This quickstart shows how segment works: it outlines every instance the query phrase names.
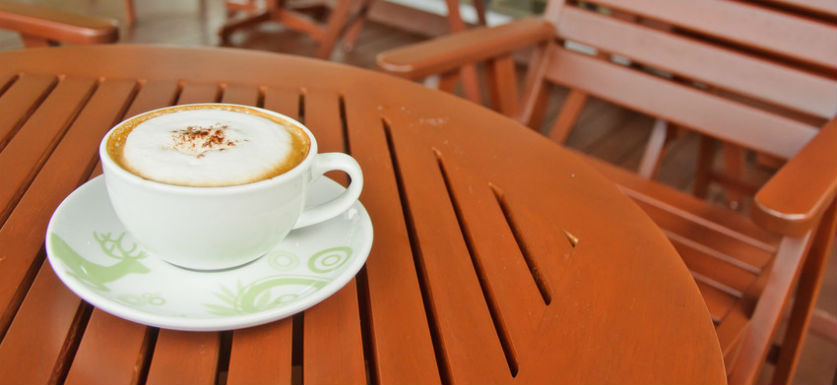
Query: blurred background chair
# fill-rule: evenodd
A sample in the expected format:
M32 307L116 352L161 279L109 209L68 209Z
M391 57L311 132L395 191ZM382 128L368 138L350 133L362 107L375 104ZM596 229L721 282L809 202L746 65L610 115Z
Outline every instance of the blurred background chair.
M837 183L837 81L837 28L832 16L837 15L837 4L818 5L794 0L766 1L759 5L716 0L696 2L685 0L656 1L639 0L576 2L550 1L542 19L524 19L493 28L480 28L383 53L377 58L380 70L417 81L436 74L447 78L466 65L481 65L488 106L540 131L553 86L570 89L553 125L544 134L563 144L588 100L593 96L657 118L638 175L590 157L591 161L639 204L664 231L690 268L712 316L724 355L731 384L753 384L765 359L774 351L773 339L786 307L792 308L771 384L788 383L793 375L817 297L827 255L835 233L835 194ZM700 133L705 138L699 152L697 179L724 174L713 169L716 141L741 156L743 149L788 162L755 193L750 218L652 181L672 126ZM514 52L533 48L520 95ZM440 88L451 91L456 85L442 82ZM694 183L698 190L705 189L706 179Z
M282 0L267 0L263 7L256 0L226 0L225 5L229 19L220 29L218 33L224 43L228 42L229 35L239 29L252 26L270 20L277 21L284 24L287 28L303 32L320 44L315 57L323 59L329 59L335 45L342 36L347 35L346 46L351 47L359 34L368 11L374 0L337 0L333 8L321 2ZM322 23L316 20L326 18Z
M116 22L110 19L82 15L39 6L26 4L10 1L0 0L0 29L12 30L19 33L25 47L35 47L53 45L60 43L83 44L91 44L112 43L117 41L119 36Z

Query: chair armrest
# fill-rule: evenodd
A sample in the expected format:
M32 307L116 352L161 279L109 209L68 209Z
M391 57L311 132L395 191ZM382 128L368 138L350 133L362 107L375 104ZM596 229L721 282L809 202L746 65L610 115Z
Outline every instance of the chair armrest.
M837 188L837 118L827 123L813 139L778 171L758 192L755 197L753 210L751 216L756 223L769 230L792 236L799 236L809 231L836 196Z
M379 69L390 74L414 80L456 69L466 64L502 55L555 37L555 30L551 22L538 18L529 18L494 27L482 27L440 37L429 41L387 51L378 55L376 59Z
M51 41L85 44L108 43L115 42L118 38L118 31L115 21L108 19L81 15L38 6L9 1L0 0L0 29L6 29L16 31L25 36L35 37Z

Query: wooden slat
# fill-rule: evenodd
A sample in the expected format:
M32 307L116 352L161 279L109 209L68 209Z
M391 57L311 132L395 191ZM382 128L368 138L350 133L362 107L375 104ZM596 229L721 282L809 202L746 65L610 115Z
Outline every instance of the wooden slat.
M837 114L837 84L834 80L756 58L754 56L716 47L693 39L683 38L671 33L638 25L574 7L567 7L562 13L560 22L556 26L561 37L629 58L662 70L764 101L773 103L824 118L830 118Z
M264 384L291 384L292 362L292 333L293 325L292 318L287 318L279 321L256 327L234 331L227 380L227 384L231 385Z
M744 312L741 306L735 306L729 313L719 324L716 328L719 340L724 356L724 360L727 367L727 374L729 374L734 370L735 356L740 350L741 342L749 325L749 318Z
M572 88L579 88L606 100L701 132L727 141L787 159L796 154L817 132L815 128L799 122L711 95L698 90L685 87L651 75L635 71L619 65L598 60L592 57L556 48L553 54L553 64L547 72L547 79Z
M304 312L303 377L305 384L366 384L366 378L358 308L356 281L353 279L342 289L321 303Z
M265 92L264 108L278 112L294 119L299 119L299 113L300 91L296 90L277 88L268 88Z
M353 155L360 164L365 176L365 185L360 199L368 211L376 230L373 246L365 267L368 289L369 312L368 319L371 326L371 347L374 354L375 374L380 384L437 384L441 382L436 362L421 293L400 200L393 166L381 118L375 105L368 103L365 95L348 93L345 98L348 134Z
M782 311L790 294L800 266L798 258L802 255L811 237L810 233L805 236L798 238L785 237L780 245L769 275L760 277L761 282L756 285L764 288L761 294L760 300L753 311L746 344L742 347L736 369L729 378L729 383L753 383L758 373L757 369L762 365L766 357Z
M545 300L542 296L523 254L515 239L510 226L498 201L487 182L470 174L454 161L445 161L444 154L441 154L441 164L459 219L464 226L465 236L473 256L494 317L499 327L498 333L503 337L504 347L515 371L523 346L536 331L536 327L545 309Z
M0 154L0 186L0 225L2 223L43 163L52 149L88 99L96 82L92 79L69 78L61 81L43 103L28 120Z
M185 104L200 103L216 102L221 94L221 89L216 83L194 83L188 83L184 85L177 101L179 105Z
M518 103L518 87L516 79L515 65L512 55L507 55L502 57L491 60L486 67L486 74L489 93L492 103L493 108L507 116L516 116L519 110Z
M3 94L12 83L18 78L18 74L8 73L3 73L5 74L0 74L0 96L4 95Z
M584 157L588 162L604 175L622 187L623 191L636 200L640 199L640 195L654 198L645 200L649 203L674 213L678 216L686 218L690 221L716 231L726 231L727 235L765 251L773 254L781 238L758 227L751 221L740 215L732 215L730 210L711 204L666 186L641 178L630 172L592 157Z
M408 134L409 124L393 117L391 130L398 168L402 177L403 189L410 214L414 236L419 246L421 272L427 288L428 300L433 315L443 367L442 383L487 383L510 382L511 374L506 360L476 274L434 155L429 146L423 145L419 136Z
M145 326L121 319L100 310L94 309L86 328L81 342L73 360L65 384L69 385L122 384L136 384L143 368L144 356L149 329Z
M704 251L752 272L758 273L772 258L774 252L762 249L754 245L758 241L750 239L746 242L741 242L742 237L731 230L717 224L712 225L691 221L689 216L682 216L675 210L670 210L664 205L657 205L653 195L641 197L642 191L636 191L634 195L629 193L636 202L667 234L671 238L686 244L700 245L705 247ZM729 210L728 216L738 215Z
M270 383L290 385L292 377L292 359L293 323L291 317L283 320L258 327L234 331L228 371L227 381L228 385L266 384ZM265 93L264 108L271 110L296 118L299 110L299 91L287 89L268 89ZM225 93L226 98L230 93L229 86Z
M714 321L718 322L725 317L735 304L738 299L735 297L701 281L696 281L697 285Z
M160 329L147 380L148 385L186 384L199 385L214 385L216 378L216 368L218 361L220 338L220 333L199 333Z
M223 90L222 102L227 103L250 105L254 106L258 103L259 92L258 88L254 86L233 85L229 85Z
M833 69L837 67L837 27L771 10L742 3L722 0L691 1L687 0L603 0L596 3L666 22L709 35L784 56Z
M553 126L549 132L549 137L557 143L563 144L578 120L579 116L587 101L589 95L576 89L572 89L569 93Z
M0 346L0 360L3 364L4 370L0 370L0 384L45 384L56 379L61 362L67 359L69 338L71 339L76 315L80 310L81 300L65 287L52 270L51 266L45 262L40 268L36 279Z
M837 3L831 0L759 0L766 3L773 3L799 9L806 10L826 15L837 16Z
M320 304L306 311L304 317L303 370L303 379L308 384L356 383L366 383L366 377L356 283L352 280L336 294ZM305 122L316 138L320 153L344 151L343 133L338 96L337 92L312 89L305 93ZM346 177L340 173L336 179L345 184Z
M755 281L757 277L755 273L746 270L722 260L721 260L699 248L694 247L694 245L683 242L677 239L670 239L687 266L695 275L716 281L727 288L734 290L737 293L729 293L740 295L746 291Z
M220 352L220 334L216 332L198 333L167 330L160 330L148 374L148 385L160 384L185 383L194 384L215 384L218 359ZM186 83L183 87L177 103L182 104L214 102L218 96L220 89L217 84L209 83ZM188 356L188 360L183 359Z
M19 78L0 98L0 111L4 112L0 116L0 150L2 150L14 134L18 127L25 121L38 105L39 101L43 99L51 89L57 81L56 76L44 75L21 74Z
M145 359L143 355L147 345L147 327L115 317L98 309L94 309L69 371L65 384L70 385L81 385L135 383L141 375L142 365ZM174 102L178 86L175 81L162 81L148 80L142 87L126 112L125 118L150 110L166 106ZM101 175L100 164L91 175Z
M0 308L3 312L0 321L0 330L4 330L9 323L17 305L24 294L26 277L42 245L47 224L51 214L65 196L71 192L79 183L87 178L89 170L95 160L100 139L109 128L120 119L135 87L135 82L126 80L106 80L100 86L48 160L0 230L0 244L4 245L0 250Z

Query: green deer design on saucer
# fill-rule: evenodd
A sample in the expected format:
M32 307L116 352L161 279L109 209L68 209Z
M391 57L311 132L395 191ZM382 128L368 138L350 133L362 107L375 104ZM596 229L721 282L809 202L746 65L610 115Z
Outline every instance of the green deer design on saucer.
M118 280L130 273L145 274L151 270L138 261L146 257L146 253L133 244L129 249L123 247L124 232L114 239L110 233L103 234L94 232L93 236L106 255L119 261L117 263L110 265L101 265L85 259L69 246L61 237L54 233L50 234L50 240L58 258L63 262L67 269L68 274L97 290L106 291L111 290L104 284Z

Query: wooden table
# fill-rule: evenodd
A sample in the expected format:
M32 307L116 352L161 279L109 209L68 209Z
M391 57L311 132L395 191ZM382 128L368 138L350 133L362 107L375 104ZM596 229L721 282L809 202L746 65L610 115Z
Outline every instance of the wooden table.
M130 384L381 383L667 383L725 383L723 361L710 316L688 271L669 242L640 209L579 158L511 120L450 95L376 73L316 60L229 49L190 49L141 46L40 48L0 54L0 337L0 383ZM315 132L323 151L347 151L363 166L367 183L361 199L370 213L376 232L372 253L358 277L330 299L297 316L251 329L206 333L160 330L125 321L90 307L63 286L44 259L43 240L48 219L62 198L98 171L96 147L111 125L130 115L169 104L213 101L259 105L299 118Z

